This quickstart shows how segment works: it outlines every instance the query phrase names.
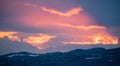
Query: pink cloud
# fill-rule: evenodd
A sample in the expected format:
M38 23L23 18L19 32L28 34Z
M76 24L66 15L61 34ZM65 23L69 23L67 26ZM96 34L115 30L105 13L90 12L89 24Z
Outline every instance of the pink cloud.
M86 26L84 25L76 26L69 24L61 24L61 26L63 26L73 28L81 29L86 30L99 29L103 29L103 30L107 28L103 26L93 25Z
M66 12L65 13L63 12L58 11L54 9L49 9L45 7L41 7L42 10L48 12L52 14L63 16L71 16L76 14L80 14L78 13L84 10L81 8L74 8L70 10L69 10Z

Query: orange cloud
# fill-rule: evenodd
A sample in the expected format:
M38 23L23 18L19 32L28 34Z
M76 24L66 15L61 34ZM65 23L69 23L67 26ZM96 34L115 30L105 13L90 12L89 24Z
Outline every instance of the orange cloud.
M62 42L65 44L117 44L118 42L118 38L114 36L111 36L107 34L97 34L93 33L93 35L91 35L88 37L85 38L89 40L85 41L74 41Z
M64 13L56 10L54 9L49 9L45 7L41 7L42 10L50 13L62 16L71 16L77 14L81 11L83 11L83 9L81 8L74 8L70 10L68 10L68 11Z
M38 48L38 49L42 49L42 45L50 41L50 39L55 38L56 38L56 36L52 36L47 34L39 33L29 33L15 32L2 32L1 30L0 34L0 38L4 38L5 36L8 37L9 40L14 41L25 42L29 44Z
M51 38L55 38L55 36L51 36L46 34L39 33L41 34L35 35L28 36L28 37L23 39L23 41L28 43L32 45L33 46L37 47L39 49L44 49L40 46L43 45L45 43L47 43Z
M76 26L69 24L61 24L61 26L63 26L68 27L81 29L85 30L98 29L106 29L106 27L102 26L95 25L83 26L85 25Z
M18 33L16 32L0 32L0 38L4 38L5 36L9 38L8 39L12 40L13 41L21 41L19 37L14 35Z

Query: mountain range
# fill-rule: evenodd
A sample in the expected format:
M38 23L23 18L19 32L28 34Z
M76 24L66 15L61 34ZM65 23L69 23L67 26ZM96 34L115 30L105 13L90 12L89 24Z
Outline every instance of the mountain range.
M94 48L90 49L78 49L67 52L56 52L52 53L38 54L26 52L10 53L11 54L1 55L0 58L0 66L120 66L120 48L109 49L99 48Z

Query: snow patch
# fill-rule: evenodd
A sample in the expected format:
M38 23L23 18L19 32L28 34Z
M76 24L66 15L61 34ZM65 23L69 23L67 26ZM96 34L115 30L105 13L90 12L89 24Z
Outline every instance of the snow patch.
M98 59L103 57L87 57L89 58L84 58L87 59Z
M40 55L35 54L30 54L29 56L35 57Z
M27 54L29 55L21 54L14 54L12 55L7 56L10 57L21 56L29 56L33 57L40 56L37 54Z
M12 55L7 56L9 57L20 56L24 56L24 54L14 54Z

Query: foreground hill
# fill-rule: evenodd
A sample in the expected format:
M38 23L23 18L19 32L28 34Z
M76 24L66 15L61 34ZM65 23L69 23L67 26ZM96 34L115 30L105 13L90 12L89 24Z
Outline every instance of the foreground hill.
M65 53L59 52L52 53L40 54L36 54L24 52L14 53L7 54L2 56L0 56L0 66L120 66L120 48L112 49L96 48L92 48L94 49L82 50L84 49L79 49L68 52L63 52Z

